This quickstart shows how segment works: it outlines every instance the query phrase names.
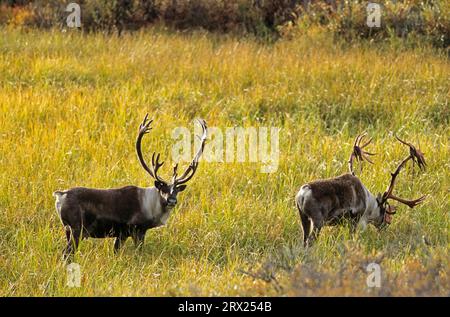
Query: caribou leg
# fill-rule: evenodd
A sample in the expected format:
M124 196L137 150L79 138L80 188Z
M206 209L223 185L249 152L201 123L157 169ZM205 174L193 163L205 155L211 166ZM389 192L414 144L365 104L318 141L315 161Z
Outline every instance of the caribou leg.
M120 236L116 237L114 245L114 253L117 253L123 244L127 239L128 237L125 235L118 235Z
M66 237L67 241L67 245L64 251L63 255L64 259L68 259L70 257L74 255L78 247L81 233L81 230L77 229L73 229L68 225L66 225L65 228Z
M138 230L133 234L132 238L136 248L138 249L142 249L144 242L146 231L144 230Z
M311 229L311 221L308 216L304 215L305 214L300 213L302 223L303 231L303 235L304 247L308 246L307 245L307 242L310 235Z

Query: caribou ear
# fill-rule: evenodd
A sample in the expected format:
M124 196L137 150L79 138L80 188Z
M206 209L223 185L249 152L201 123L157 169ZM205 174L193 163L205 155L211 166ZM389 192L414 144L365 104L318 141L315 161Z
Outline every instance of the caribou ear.
M397 209L397 206L393 206L389 205L387 209L387 213L390 214L395 214Z
M378 203L378 205L381 205L382 200L382 196L381 193L378 193L376 199Z
M185 190L187 186L188 185L180 185L178 186L177 187L178 191L181 192Z
M165 186L166 185L161 182L157 180L155 180L154 184L157 189L161 191L162 190L164 189Z

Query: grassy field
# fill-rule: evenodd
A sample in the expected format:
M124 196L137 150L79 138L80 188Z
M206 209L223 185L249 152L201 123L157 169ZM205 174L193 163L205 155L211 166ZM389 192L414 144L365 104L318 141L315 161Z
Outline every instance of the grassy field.
M151 30L121 37L45 31L0 30L0 296L107 296L232 295L450 295L449 242L450 179L449 108L450 63L446 55L426 47L406 48L399 42L346 45L335 43L327 33L316 30L290 41L280 41L270 46L251 40L198 33L188 34ZM63 229L54 209L53 191L79 185L104 188L128 185L152 186L153 182L140 167L134 151L134 142L139 124L146 111L155 119L154 129L144 142L145 152L161 151L171 164L172 129L181 125L192 129L193 118L203 117L211 127L280 127L280 163L276 173L263 174L258 163L201 163L198 172L188 185L166 227L148 231L144 248L138 253L129 240L118 255L113 255L113 240L84 240L75 258L82 271L81 288L66 287L66 267L60 256L65 244ZM384 191L396 166L409 152L392 137L392 131L420 146L429 165L425 172L412 175L411 166L400 176L395 193L408 198L429 194L425 203L413 209L401 206L390 227L382 233L371 227L352 236L348 226L326 228L315 245L307 251L302 246L300 220L294 204L294 196L302 184L313 179L336 176L347 171L346 163L355 135L364 130L374 137L375 165L366 165L360 177L373 193ZM367 289L364 264L381 260L382 288Z

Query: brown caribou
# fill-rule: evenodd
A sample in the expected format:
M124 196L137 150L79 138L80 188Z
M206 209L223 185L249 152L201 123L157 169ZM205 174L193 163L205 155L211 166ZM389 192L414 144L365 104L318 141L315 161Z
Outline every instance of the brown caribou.
M98 238L115 237L114 249L116 253L126 239L131 236L136 246L141 246L144 241L145 234L148 229L165 225L172 210L177 202L177 194L185 189L187 183L195 174L204 148L207 136L207 128L205 120L198 120L202 128L201 144L190 165L179 178L177 172L178 164L174 166L172 180L167 182L158 175L158 171L165 162L160 162L160 154L152 153L151 169L146 163L141 152L141 144L143 136L150 132L152 120L148 120L148 113L140 125L135 146L138 158L143 168L154 180L154 187L145 187L129 186L111 189L101 189L77 187L66 190L53 192L56 199L56 210L64 226L67 240L67 246L64 253L66 257L74 253L78 246L80 238Z
M391 223L391 215L395 214L396 206L390 206L387 200L394 200L402 203L412 208L423 202L426 196L413 200L408 200L398 197L393 194L396 179L402 169L410 159L418 164L420 169L424 169L426 165L423 153L413 145L395 136L397 140L409 147L410 153L399 165L391 177L390 185L383 194L373 195L355 174L353 168L353 162L357 159L361 164L364 160L373 164L369 157L375 153L366 152L364 148L369 145L372 139L361 145L366 133L357 136L348 163L350 173L333 178L313 181L306 184L301 187L295 198L296 204L300 214L303 230L304 246L308 245L316 239L322 227L328 225L335 225L346 219L352 219L352 232L359 226L364 230L369 223L380 229Z

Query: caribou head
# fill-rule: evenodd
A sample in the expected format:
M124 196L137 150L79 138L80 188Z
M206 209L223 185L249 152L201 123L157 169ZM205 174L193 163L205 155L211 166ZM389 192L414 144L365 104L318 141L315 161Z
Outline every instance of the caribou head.
M199 137L201 141L201 145L189 166L181 176L178 176L178 163L173 168L173 172L171 180L167 181L160 177L158 174L159 169L163 166L164 162L160 162L160 153L153 152L151 162L151 168L148 166L143 157L141 146L142 139L144 135L150 132L152 120L148 120L148 114L146 114L142 123L140 124L138 136L136 142L136 150L140 163L145 170L154 180L154 184L160 193L164 204L167 209L171 209L176 205L178 193L184 191L186 187L185 183L187 183L194 175L198 167L199 160L203 152L207 136L207 127L206 122L202 119L198 120L202 128L203 133Z

